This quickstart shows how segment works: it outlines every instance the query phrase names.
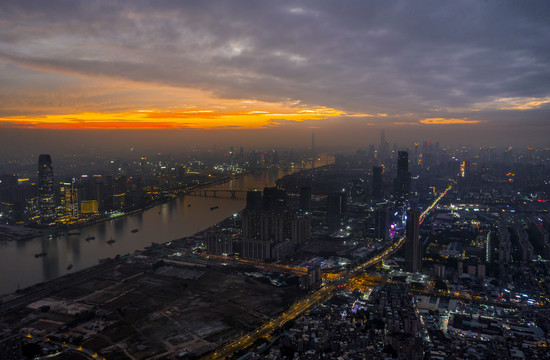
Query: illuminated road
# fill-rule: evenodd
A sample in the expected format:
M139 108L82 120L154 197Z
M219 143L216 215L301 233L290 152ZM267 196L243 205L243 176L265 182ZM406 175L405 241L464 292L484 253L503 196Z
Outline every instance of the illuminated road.
M360 272L379 263L390 256L404 244L406 237L404 234L398 240L375 257L364 263L357 266L344 275L302 299L293 304L288 310L278 317L264 324L256 330L240 337L224 346L213 353L203 357L204 360L209 359L216 359L228 357L238 351L245 349L250 346L256 341L263 338L268 339L274 331L282 326L289 321L294 319L299 316L314 305L325 301L334 295L334 293L356 275ZM432 204L421 213L420 219L421 224L425 217L447 193L455 183L453 182L447 189L436 198Z
M267 263L250 259L236 258L222 255L204 254L200 254L201 257L209 261L216 260L221 263L230 263L234 265L243 265L252 266L260 269L274 272L278 272L296 275L298 276L307 274L307 269L302 267L281 264L271 263Z

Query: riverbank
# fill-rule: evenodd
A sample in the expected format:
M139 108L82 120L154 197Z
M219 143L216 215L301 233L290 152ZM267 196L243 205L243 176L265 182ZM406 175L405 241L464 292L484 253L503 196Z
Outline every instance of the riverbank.
M187 196L173 199L153 207L132 212L131 216L122 216L106 219L100 223L74 228L71 236L45 236L29 241L0 241L0 273L12 274L0 279L0 294L6 294L42 282L48 281L67 274L76 272L98 264L98 259L113 258L118 254L132 254L137 250L143 250L153 242L161 244L177 239L188 237L205 229L240 211L245 207L246 201L243 196L237 196L237 200L229 197ZM209 185L211 189L238 189L243 190L275 186L275 181L290 173L301 170L297 168L283 167L264 170L228 179L219 180ZM42 257L36 258L35 254L47 253ZM85 240L92 237L95 239Z
M65 224L61 224L43 228L18 225L6 225L11 227L12 231L4 231L4 236L0 236L0 241L25 241L35 239L44 236L56 237L66 235L72 231L77 231L85 227L103 223L111 220L123 218L135 214L140 213L155 207L185 196L196 191L222 185L226 183L246 176L258 174L267 171L275 169L294 169L294 166L288 165L283 166L276 166L244 172L236 175L234 174L216 180L194 185L191 187L182 188L171 190L171 194L168 194L160 199L152 200L139 209L130 209L124 212L113 212L102 215L97 215L90 219L83 219L77 223ZM297 171L312 170L311 168L305 168L299 167ZM326 166L322 165L316 168Z
M0 241L9 241L26 240L34 238L43 235L40 231L35 229L24 227L14 225L0 224Z
M164 255L156 251L167 244L172 244L181 249L187 247L189 241L193 242L199 239L205 239L208 232L230 222L232 217L230 215L222 220L204 229L202 229L192 235L173 239L162 243L154 243L142 249L137 249L131 254L127 254L123 255L119 254L112 258L99 259L98 263L74 273L66 274L47 281L42 282L31 285L7 294L0 294L0 316L22 305L46 296L62 288L66 288L86 281L93 277L111 270L126 261L129 257L146 255L151 259L162 258Z
M195 185L189 188L172 190L172 194L156 200L151 201L141 208L126 211L122 213L112 213L99 217L85 220L72 224L64 224L52 226L44 229L18 225L4 225L0 224L0 230L3 232L0 235L0 241L25 241L30 240L44 236L62 236L72 231L80 229L112 220L121 218L148 210L154 207L185 196L195 191L221 185L236 179L271 169L272 168L265 168L224 177L219 180Z

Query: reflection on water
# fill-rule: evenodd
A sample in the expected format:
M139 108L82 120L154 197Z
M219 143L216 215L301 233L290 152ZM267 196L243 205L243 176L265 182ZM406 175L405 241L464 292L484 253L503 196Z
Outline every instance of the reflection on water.
M59 276L59 271L58 266L59 260L58 247L56 241L50 241L46 238L41 238L41 251L46 253L47 255L40 258L42 263L42 270L44 274L45 278L53 278Z
M244 196L237 199L221 198L209 198L197 196L186 196L154 207L143 212L85 227L79 230L80 235L52 237L48 236L27 241L0 243L0 294L8 293L27 286L98 264L98 259L127 254L151 245L152 242L161 243L191 235L220 221L234 213L242 210L246 202ZM212 189L238 190L261 189L267 186L273 186L276 180L295 171L288 169L270 169L260 173L252 174L212 187ZM47 256L35 258L35 254L46 252ZM94 240L86 241L87 236L95 236ZM111 238L116 241L111 244L107 243ZM132 229L138 229L138 232L131 233ZM69 263L73 265L72 269L68 270ZM215 210L210 209L217 206Z

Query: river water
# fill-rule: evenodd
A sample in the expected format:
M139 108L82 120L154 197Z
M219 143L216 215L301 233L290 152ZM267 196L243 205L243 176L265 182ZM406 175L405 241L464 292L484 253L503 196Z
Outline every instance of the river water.
M144 211L75 230L81 235L65 235L57 237L46 236L25 241L8 241L0 242L0 294L10 293L18 289L48 280L98 264L98 259L131 253L151 245L152 242L161 243L192 235L211 226L233 214L242 210L246 203L246 197L242 194L235 199L222 198L187 196L172 200ZM244 176L219 185L212 186L208 189L224 189L239 190L262 189L267 186L274 186L276 180L300 169L290 168L276 168ZM35 258L35 254L46 252L47 256ZM94 236L95 240L85 241L88 236ZM107 244L110 239L116 240L111 244ZM72 268L68 269L70 263Z

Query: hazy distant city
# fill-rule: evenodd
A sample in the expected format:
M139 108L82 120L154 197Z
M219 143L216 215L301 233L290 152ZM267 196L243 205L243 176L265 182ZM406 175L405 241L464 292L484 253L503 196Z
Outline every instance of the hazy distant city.
M58 160L46 153L6 165L0 183L2 241L7 255L15 258L2 273L35 271L32 277L17 276L17 288L4 286L1 300L2 350L7 358L35 357L129 359L244 358L370 358L435 359L466 358L546 358L550 327L550 202L550 148L451 147L425 140L406 147L393 144L382 130L379 142L348 153L318 154L313 133L306 151L247 149L241 146L179 155L65 157ZM204 221L194 229L190 214L197 214ZM165 234L160 229L170 229L170 222L184 226Z

